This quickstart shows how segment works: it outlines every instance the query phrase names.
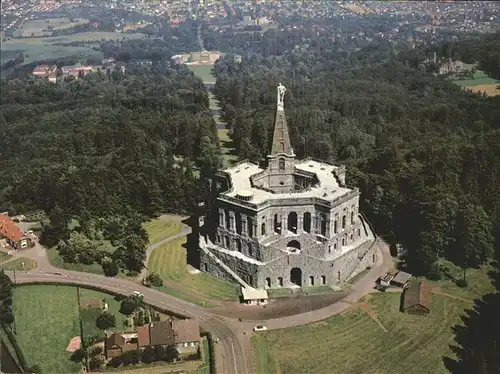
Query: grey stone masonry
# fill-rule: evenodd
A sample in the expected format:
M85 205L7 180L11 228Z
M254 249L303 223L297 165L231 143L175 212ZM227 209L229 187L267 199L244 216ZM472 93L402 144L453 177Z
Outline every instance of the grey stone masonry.
M374 249L374 234L359 212L359 190L345 184L346 167L312 159L296 160L290 141L284 110L284 94L286 90L281 84L278 89L278 99L272 149L268 159L268 168L264 169L253 163L244 161L219 173L218 186L228 186L216 200L218 226L210 236L215 239L200 242L201 269L225 279L239 282L243 281L254 287L263 288L333 285L343 282L376 261Z

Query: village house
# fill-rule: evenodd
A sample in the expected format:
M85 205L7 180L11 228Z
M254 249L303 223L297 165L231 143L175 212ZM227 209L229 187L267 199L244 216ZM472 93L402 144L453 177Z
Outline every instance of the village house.
M114 333L107 338L105 342L105 354L108 359L119 356L127 351L134 350L142 350L147 347L154 347L159 346L164 347L171 346L175 346L181 355L190 354L197 351L200 345L200 333L199 322L194 319L187 319L185 320L170 320L158 322L153 322L144 326L139 327L135 333Z
M3 213L0 216L0 238L5 239L6 243L14 249L22 249L30 247L33 241L32 238L25 234L7 214Z

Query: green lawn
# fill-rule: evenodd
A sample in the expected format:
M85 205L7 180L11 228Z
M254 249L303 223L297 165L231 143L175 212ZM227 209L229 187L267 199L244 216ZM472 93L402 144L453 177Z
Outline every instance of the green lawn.
M149 239L149 243L152 244L159 242L164 239L174 235L178 233L182 230L182 223L178 221L165 219L154 219L147 222L143 223L143 227L148 234Z
M468 282L468 286L464 288L461 288L457 286L453 279L442 278L444 279L437 281L425 280L428 282L440 288L442 292L470 300L478 298L487 293L493 292L495 289L491 282L490 278L488 276L488 272L494 269L491 265L486 265L478 269L468 269L466 273L466 278ZM462 278L463 274L461 269L457 267L454 269L450 265L452 276L457 279Z
M228 129L219 129L218 134L220 142L223 162L223 166L227 168L233 165L238 161L238 157L232 153L235 151L232 145L232 141L228 135Z
M494 79L489 77L484 71L478 70L474 73L474 78L472 79L453 79L453 82L458 85L464 87L471 87L481 85L496 84L500 84L500 82Z
M212 73L212 70L214 66L213 64L199 64L197 65L187 65L189 69L193 71L193 73L197 76L206 84L214 84L216 80Z
M0 266L5 270L18 270L29 271L34 269L38 266L37 265L36 261L33 260L28 258L18 258L14 260Z
M387 333L365 312L359 308L311 325L282 330L277 330L254 334L252 339L256 355L257 373L267 374L276 373L318 373L408 373L448 373L442 362L442 356L454 357L449 345L453 342L453 333L451 327L460 322L460 314L471 304L438 295L433 296L431 313L427 316L410 315L399 312L400 293L380 293L372 296L369 303L381 323L387 329Z
M150 258L147 269L151 272L155 272L161 275L163 279L181 284L194 296L199 295L197 298L200 302L207 299L234 300L238 298L239 293L237 285L220 279L209 274L203 272L193 275L189 274L186 268L187 262L187 250L182 246L186 241L185 236L169 242L155 249Z
M62 269L74 271L84 272L98 274L104 274L101 265L97 263L94 263L90 265L69 263L64 261L59 254L58 250L54 247L47 250L48 257L51 264L56 267Z
M0 251L0 262L3 262L8 260L12 258L13 256L10 255L4 252Z
M23 286L15 288L13 298L13 312L16 318L17 340L26 357L30 364L38 364L44 373L77 373L82 367L70 361L70 353L66 352L66 348L71 338L79 335L77 291L76 287L60 286L36 285L38 286ZM105 299L109 306L109 311L117 317L117 329L123 328L122 322L123 316L118 313L120 303L111 295L85 289L80 289L82 305L91 300L100 300ZM96 316L96 312L84 311L82 314L84 318L84 330L86 334L98 331L93 320Z

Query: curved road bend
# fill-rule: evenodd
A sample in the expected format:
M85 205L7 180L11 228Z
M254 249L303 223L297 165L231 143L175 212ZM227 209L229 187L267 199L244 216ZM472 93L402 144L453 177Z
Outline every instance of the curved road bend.
M192 318L198 318L202 327L211 332L220 339L220 343L215 345L216 359L216 372L223 374L253 374L253 353L249 337L253 328L258 322L241 322L211 313L206 309L128 280L119 278L109 278L95 274L61 270L52 267L45 272L38 268L29 272L16 272L16 282L20 284L27 283L42 282L77 283L83 286L97 286L103 289L126 296L137 290L143 293L147 304ZM393 262L389 250L388 245L379 238L378 243L379 254L377 264L355 285L354 290L342 300L329 306L306 313L262 321L270 329L277 329L291 327L316 322L341 312L347 309L362 297L374 291L374 284L378 277L382 275L392 267Z
M148 288L125 279L115 278L108 278L100 275L62 270L58 269L53 274L34 270L30 272L16 272L16 282L19 284L39 282L78 283L83 286L97 286L106 290L126 296L137 290L143 293L145 302L159 308L171 311L190 318L196 318L200 320L200 325L205 329L211 332L221 340L216 346L218 355L216 372L223 374L242 373L251 374L247 366L247 353L242 347L239 330L228 320L225 321L222 317L210 313L200 307L155 290Z

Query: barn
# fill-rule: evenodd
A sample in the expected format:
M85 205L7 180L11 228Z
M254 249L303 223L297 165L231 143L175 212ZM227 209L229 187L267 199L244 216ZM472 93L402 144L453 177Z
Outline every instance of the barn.
M413 281L409 287L404 290L403 296L402 311L406 313L422 314L426 314L430 313L431 307L432 295L431 290L431 286L424 281Z

